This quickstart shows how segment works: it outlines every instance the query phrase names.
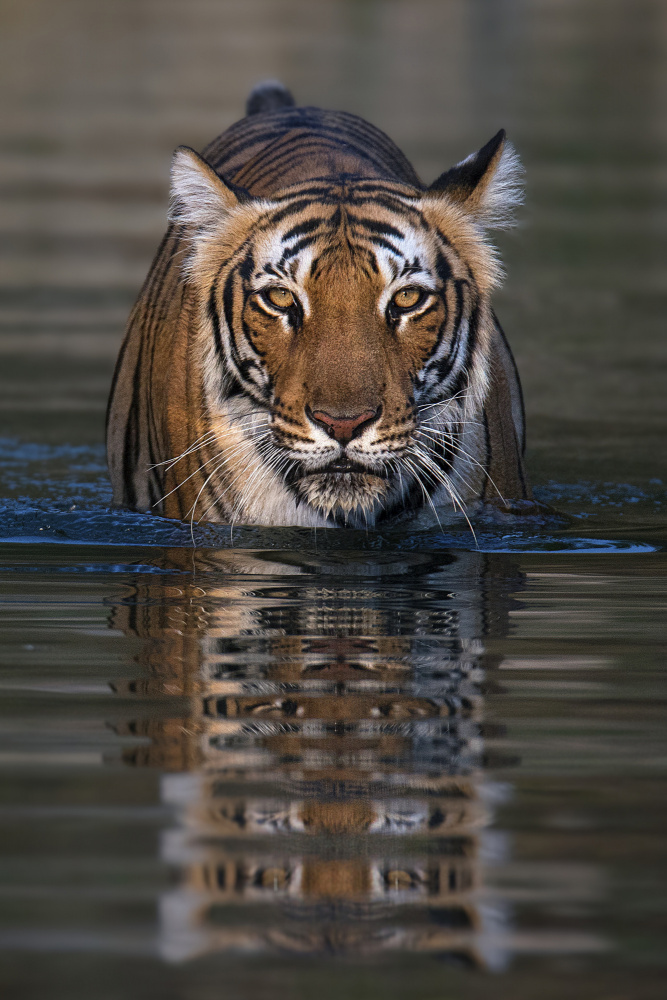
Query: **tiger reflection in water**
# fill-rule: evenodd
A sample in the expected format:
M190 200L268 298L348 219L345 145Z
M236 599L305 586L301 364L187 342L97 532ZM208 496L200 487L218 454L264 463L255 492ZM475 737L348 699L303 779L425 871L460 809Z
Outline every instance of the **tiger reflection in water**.
M124 730L151 741L125 753L126 763L163 769L163 799L177 808L178 825L163 837L163 858L181 869L181 885L162 899L161 928L164 955L176 961L217 950L281 949L296 952L372 953L391 949L433 952L492 967L504 962L499 942L505 918L484 888L483 872L494 851L489 824L494 798L503 788L484 777L483 684L490 660L481 639L504 634L509 601L506 560L496 580L494 557L475 553L412 555L399 560L369 553L307 557L216 552L194 554L175 551L166 557L174 576L145 575L135 595L114 607L113 626L139 637L141 677L116 690L136 698L174 697L179 708L161 718L139 718Z

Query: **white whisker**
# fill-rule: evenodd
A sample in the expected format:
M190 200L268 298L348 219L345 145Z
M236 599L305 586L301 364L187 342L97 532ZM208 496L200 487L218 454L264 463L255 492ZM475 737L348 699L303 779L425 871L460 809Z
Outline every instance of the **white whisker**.
M212 477L225 464L229 461L229 458L223 458L219 465L211 472L202 485L192 506L185 516L190 515L190 519L191 535L194 543L194 517L197 505L202 492ZM212 507L221 500L243 474L247 471L251 464L258 456L254 453L248 460L243 468L222 493L216 499ZM247 446L251 446L251 442L247 442ZM199 524L202 519L201 517L197 522Z
M203 513L197 523L201 522L212 508L218 504L235 484L241 478L246 474L251 466L253 461L257 461L261 463L261 457L255 450L255 454L251 454L243 467L226 487L221 494L217 495L215 499ZM256 445L269 436L268 431L256 438L244 441L244 449ZM217 467L219 468L233 457L235 455L230 455ZM243 450L240 446L236 451L237 454ZM194 509L192 509L192 516L191 521L194 517ZM198 503L199 493L194 506Z
M428 491L423 484L417 468L411 460L405 457L403 460L410 470L421 488L424 498L428 501L435 515L438 524L441 531L443 530L438 514L432 499Z
M495 482L486 468L464 448L460 441L455 440L453 437L448 441L448 446L454 451L463 462L477 466L487 478L504 504L506 502ZM414 435L429 438L435 443L440 444L437 440L429 435L423 433L423 428L418 428ZM470 488L469 483L462 479L465 485Z
M206 445L210 439L214 439L215 435L214 431L210 430L202 435L191 445L178 456L154 464L147 467L151 470L158 468L161 466L167 466L169 470L172 467L188 455L198 450Z
M187 482L201 471L202 471L212 462L217 460L224 453L218 452L204 463L200 463L196 469L188 476L180 482L170 491L161 497L153 506L156 506L183 486ZM237 445L225 458L223 461L229 461L238 451L247 446L247 442L244 441L241 445Z
M432 474L436 480L440 482L445 488L449 494L454 507L458 507L463 515L468 525L470 531L475 541L476 548L478 546L477 537L465 509L464 505L449 476L435 464L427 453L423 452L418 443L413 454L423 461L426 460L432 469Z

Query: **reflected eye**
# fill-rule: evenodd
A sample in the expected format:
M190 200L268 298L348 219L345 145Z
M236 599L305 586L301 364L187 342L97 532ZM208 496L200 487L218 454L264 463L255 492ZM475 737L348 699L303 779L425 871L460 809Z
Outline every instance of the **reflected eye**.
M406 870L394 869L385 873L385 882L388 888L396 890L404 890L412 888L416 886L418 881L414 873Z
M426 294L421 288L415 287L406 287L396 292L392 298L391 302L394 307L400 310L409 310L414 308L422 302Z
M268 868L261 871L256 877L257 881L262 887L272 889L275 891L285 888L288 880L288 874L284 868Z
M263 294L268 303L281 310L286 310L295 305L295 300L293 294L286 288L279 286L275 286L264 289Z

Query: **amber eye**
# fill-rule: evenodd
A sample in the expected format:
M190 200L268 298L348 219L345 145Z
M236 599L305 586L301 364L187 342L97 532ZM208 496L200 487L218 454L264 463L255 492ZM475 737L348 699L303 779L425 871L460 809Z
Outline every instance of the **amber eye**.
M286 288L278 286L266 288L263 293L268 302L277 308L285 311L295 304L295 299L291 292Z
M423 299L425 294L423 290L417 287L406 287L396 292L392 298L392 305L401 310L408 310L417 306Z

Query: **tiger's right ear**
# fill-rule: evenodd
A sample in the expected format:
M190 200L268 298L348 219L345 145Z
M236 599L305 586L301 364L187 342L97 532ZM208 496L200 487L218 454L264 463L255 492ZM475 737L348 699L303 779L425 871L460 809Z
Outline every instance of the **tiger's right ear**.
M168 217L171 222L199 229L211 229L218 225L234 207L251 199L249 193L244 189L223 180L201 156L189 147L181 146L176 149L172 159L170 201Z

